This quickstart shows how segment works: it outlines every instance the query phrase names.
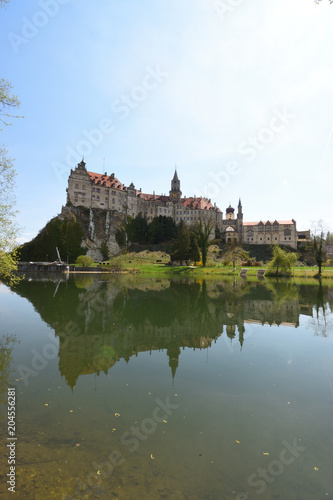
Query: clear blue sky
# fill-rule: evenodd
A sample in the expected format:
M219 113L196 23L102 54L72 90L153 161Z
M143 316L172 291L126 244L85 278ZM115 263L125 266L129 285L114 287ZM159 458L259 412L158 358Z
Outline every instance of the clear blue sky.
M208 195L224 212L229 203L236 206L241 196L245 221L295 218L299 229L308 229L313 220L322 219L333 230L332 175L333 149L333 36L333 7L327 0L318 5L312 0L142 0L101 0L95 3L87 0L11 0L7 8L0 10L1 50L1 77L11 81L22 103L20 113L26 116L1 132L1 141L7 145L17 171L17 193L18 222L23 228L21 241L30 240L65 204L68 173L83 155L90 171L114 173L125 184L132 182L145 192L168 193L176 164L184 195Z

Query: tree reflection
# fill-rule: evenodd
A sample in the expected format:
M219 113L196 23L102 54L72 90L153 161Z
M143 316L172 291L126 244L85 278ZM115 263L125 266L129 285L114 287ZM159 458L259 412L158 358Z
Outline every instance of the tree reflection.
M10 368L12 357L12 352L17 339L15 335L4 334L0 338L0 403L1 405L5 403L7 399L7 389L13 385L10 379Z
M52 327L59 338L59 369L71 387L75 386L78 377L84 374L107 372L123 358L126 362L141 352L164 351L166 355L173 378L179 365L182 350L187 348L206 349L222 335L230 342L239 344L239 348L246 348L247 332L252 324L281 325L298 328L300 314L313 316L313 310L317 311L316 329L324 334L326 326L326 309L330 288L323 285L307 286L279 280L270 280L251 283L243 280L227 279L222 281L210 280L177 280L118 278L98 280L90 278L81 280L76 275L75 280L69 279L67 283L61 283L54 295L54 282L21 282L15 292L29 299L46 323Z

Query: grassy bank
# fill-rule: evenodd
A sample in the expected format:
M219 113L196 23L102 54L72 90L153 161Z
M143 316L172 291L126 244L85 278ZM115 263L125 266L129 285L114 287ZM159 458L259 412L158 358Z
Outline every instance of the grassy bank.
M216 250L212 249L209 255L206 267L198 266L169 266L170 258L169 254L159 251L152 251L146 250L139 252L132 252L120 255L112 258L100 266L103 270L113 272L122 272L155 276L184 276L188 277L213 276L239 276L241 270L246 266L236 266L236 270L230 265L225 265L216 257ZM293 267L291 277L298 277L313 278L318 272L318 267ZM247 278L256 277L259 269L266 269L266 266L248 267ZM333 278L333 268L324 268L322 278ZM95 264L96 268L99 265Z

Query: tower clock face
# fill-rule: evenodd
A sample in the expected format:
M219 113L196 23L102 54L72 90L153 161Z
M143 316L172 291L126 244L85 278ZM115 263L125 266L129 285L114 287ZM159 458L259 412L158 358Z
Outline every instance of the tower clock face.
M177 196L177 194L175 193L173 193L173 197L176 198Z

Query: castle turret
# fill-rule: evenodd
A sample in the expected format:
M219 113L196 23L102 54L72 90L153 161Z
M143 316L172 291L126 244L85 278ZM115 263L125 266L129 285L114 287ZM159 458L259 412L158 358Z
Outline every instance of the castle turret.
M175 171L174 176L171 182L171 189L169 193L170 199L175 203L180 201L182 193L180 190L180 182L178 178L177 172L176 168Z
M240 198L239 197L238 210L237 218L241 221L243 220L242 206Z
M229 204L229 206L226 210L226 219L229 219L234 220L234 214L235 210L232 206L231 208L231 204Z

